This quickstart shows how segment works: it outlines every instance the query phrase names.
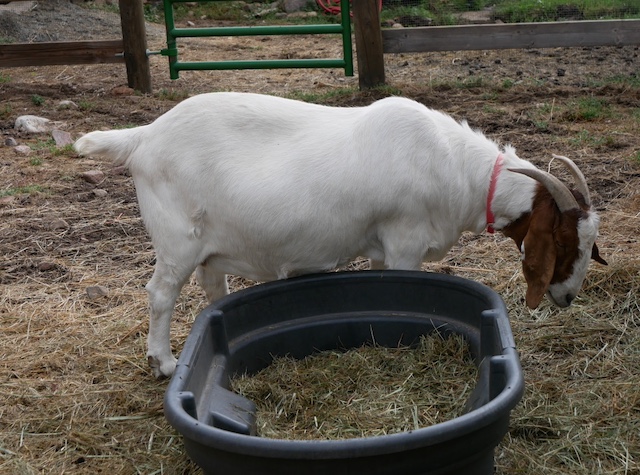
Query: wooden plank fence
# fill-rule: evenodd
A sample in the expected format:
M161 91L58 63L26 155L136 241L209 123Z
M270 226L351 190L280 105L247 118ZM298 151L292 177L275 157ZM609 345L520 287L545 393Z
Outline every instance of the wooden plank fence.
M374 87L385 83L384 53L537 48L640 45L640 20L610 20L537 23L470 25L385 29L381 28L377 0L353 0L352 5L360 88ZM0 45L0 67L36 66L42 65L113 63L122 62L126 65L129 86L142 92L151 92L151 85L142 0L119 0L122 30L122 38L111 41L56 42L46 43L10 44Z
M383 49L387 53L433 51L539 48L640 45L640 20L603 20L598 21L545 22L537 23L471 25L393 29L383 31Z
M384 84L384 63L381 59L385 53L449 51L536 48L608 46L640 45L640 20L607 20L475 25L444 26L391 29L381 29L378 10L374 6L376 0L354 0L353 13L357 40L359 28L365 30L359 34L373 40L357 44L358 71L360 87L364 88ZM369 6L355 7L359 3Z
M144 93L151 92L151 78L148 57L142 0L119 0L122 31L122 38L114 40L98 41L52 42L0 44L0 67L13 67L74 64L124 63L126 67L129 86Z

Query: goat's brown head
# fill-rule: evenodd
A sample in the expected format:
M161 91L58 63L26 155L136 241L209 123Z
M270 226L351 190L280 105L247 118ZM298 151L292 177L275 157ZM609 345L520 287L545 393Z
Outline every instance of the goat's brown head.
M526 175L538 181L540 185L535 197L531 213L504 229L506 235L514 239L522 252L523 272L527 282L526 305L532 309L537 308L545 293L554 304L560 307L568 307L576 296L585 278L590 259L606 265L606 261L600 257L595 241L598 233L599 217L591 208L589 191L584 176L575 164L568 158L553 155L568 168L575 180L577 189L572 191L553 175L537 169L509 169L510 171Z

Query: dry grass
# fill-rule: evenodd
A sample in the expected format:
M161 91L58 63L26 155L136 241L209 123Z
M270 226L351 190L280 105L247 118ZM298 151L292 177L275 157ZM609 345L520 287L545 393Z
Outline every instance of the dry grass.
M475 385L476 370L465 339L458 335L445 338L436 333L422 337L417 348L387 348L376 346L364 346L346 351L328 351L315 354L300 360L280 356L268 367L254 375L245 375L232 379L232 389L257 404L257 418L258 434L263 437L296 440L334 440L382 435L413 430L447 421L464 413L464 405Z
M0 146L0 193L36 183L40 188L17 193L14 200L0 204L0 473L15 475L79 473L146 474L190 474L198 471L185 455L181 439L162 417L162 400L167 382L152 379L145 360L147 312L144 287L152 272L154 256L138 213L131 179L110 173L110 165L39 150L40 166ZM523 157L545 157L556 151L577 159L592 187L595 203L603 216L600 245L609 267L592 266L583 290L571 308L562 312L546 303L531 313L523 305L525 287L519 266L519 254L511 241L497 236L465 236L442 262L424 266L428 270L451 273L483 282L501 294L507 304L527 386L523 399L513 412L510 431L496 451L497 474L541 475L640 474L640 246L640 165L637 154L640 149L640 91L637 86L555 86L530 83L504 91L488 82L478 89L436 86L461 71L431 82L431 71L424 79L424 54L389 58L389 77L404 93L464 118L503 142L513 142ZM164 96L115 98L104 92L119 82L111 67L57 68L56 75L75 85L62 91L38 67L5 73L16 80L0 85L0 98L16 110L52 116L55 100L62 98L89 103L85 110L58 113L73 133L109 126L148 122L175 103ZM214 75L194 74L178 84L161 83L157 88L186 93L235 86L218 82L231 77L238 89L284 94L310 80L302 73L254 82L246 72ZM543 131L528 116L551 102L558 112L578 96L606 97L615 112L605 120L579 123L563 122L557 112ZM178 352L196 315L205 306L202 292L191 282L186 286L176 306L171 337ZM108 173L102 187L109 196L98 200L77 174L95 167ZM327 97L326 102L354 105L384 95L384 91ZM621 56L615 48L605 54L604 49L595 52L604 59L586 65L595 71L617 71L624 61L608 67L607 59ZM462 63L434 54L428 60L446 72ZM44 109L34 110L29 98L35 91L47 99ZM574 50L549 58L550 69L574 56ZM91 299L86 288L98 285L108 288L108 295ZM520 64L526 78L536 57L527 53ZM10 133L12 115L0 121L4 133ZM68 227L51 228L52 219L65 219ZM153 64L158 78L166 76L165 65ZM501 77L510 77L504 69L512 63L506 60L499 64ZM22 143L36 144L41 138L18 137ZM469 53L470 62L492 62ZM234 278L233 289L251 284ZM612 136L612 143L589 140ZM418 73L408 76L411 65L418 65ZM315 82L313 92L329 90Z

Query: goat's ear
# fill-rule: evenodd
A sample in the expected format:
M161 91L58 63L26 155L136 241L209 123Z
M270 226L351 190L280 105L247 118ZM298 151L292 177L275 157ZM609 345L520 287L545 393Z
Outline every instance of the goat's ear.
M534 213L527 233L523 241L525 253L522 264L523 268L523 273L527 283L526 304L531 309L537 308L548 289L554 273L556 257L556 249L553 234L553 229L555 216L551 213Z
M608 264L599 254L599 250L596 244L594 242L592 249L592 251L591 258L597 262L603 265L608 265Z

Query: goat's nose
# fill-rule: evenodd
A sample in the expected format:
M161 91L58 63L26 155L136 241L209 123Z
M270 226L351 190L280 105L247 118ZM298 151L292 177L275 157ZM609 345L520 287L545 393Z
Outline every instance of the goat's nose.
M566 296L566 300L567 306L570 306L572 302L575 298L575 295L571 294L567 294Z

